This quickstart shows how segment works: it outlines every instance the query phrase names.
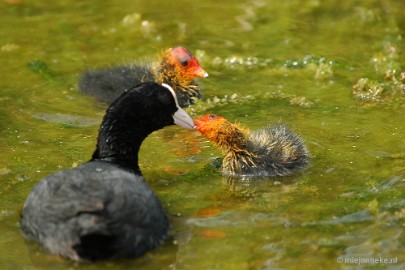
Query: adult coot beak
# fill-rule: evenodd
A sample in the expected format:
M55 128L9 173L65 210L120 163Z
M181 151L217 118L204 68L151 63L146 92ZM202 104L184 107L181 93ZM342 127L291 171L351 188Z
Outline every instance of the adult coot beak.
M179 108L178 109L173 115L174 123L175 124L188 129L194 129L195 127L194 123L192 119L183 109Z
M180 107L178 103L176 94L172 87L167 84L163 83L162 82L162 86L166 87L172 94L177 108L177 111L173 114L174 124L175 124L188 129L195 129L195 126L193 121L191 117Z

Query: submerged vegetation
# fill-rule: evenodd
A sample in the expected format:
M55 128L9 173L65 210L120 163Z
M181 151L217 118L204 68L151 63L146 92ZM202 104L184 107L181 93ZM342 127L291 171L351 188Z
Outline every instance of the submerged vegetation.
M400 74L397 74L396 70L387 70L384 77L383 81L378 81L367 78L360 78L353 87L353 96L364 104L376 103L380 103L387 104L405 106L405 72L401 72Z
M390 106L396 106L405 107L405 71L401 70L400 59L399 54L401 53L397 46L387 42L381 52L375 53L370 61L370 65L374 70L376 79L365 77L361 78L354 84L352 89L354 98L362 104L367 106L371 105L382 104Z

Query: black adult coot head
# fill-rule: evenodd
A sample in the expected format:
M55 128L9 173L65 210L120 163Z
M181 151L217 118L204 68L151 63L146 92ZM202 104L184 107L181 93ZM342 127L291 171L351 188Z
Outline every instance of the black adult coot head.
M138 153L141 143L151 132L169 125L176 124L192 130L194 126L193 121L178 105L174 91L168 85L164 86L154 83L143 83L122 94L109 108L100 127L97 148L89 162L75 168L58 172L46 177L35 186L23 206L20 225L24 235L40 243L52 253L78 261L90 261L134 257L139 256L159 245L166 237L169 226L168 218L158 199L142 177L138 164Z

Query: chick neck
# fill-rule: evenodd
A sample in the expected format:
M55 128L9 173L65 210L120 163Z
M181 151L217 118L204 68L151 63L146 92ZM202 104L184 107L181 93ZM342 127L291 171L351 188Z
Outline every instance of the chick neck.
M248 131L241 128L236 125L229 122L222 122L224 123L219 123L212 134L207 134L210 139L222 149L225 153L229 152L233 152L237 153L245 150L246 148L248 135Z
M224 154L223 167L230 167L230 171L242 173L242 165L251 166L255 166L253 159L253 154L247 150L247 146L249 134L249 130L240 127L235 124L228 122L223 122L218 128L217 136L214 141L222 150Z
M197 130L211 142L220 147L224 155L222 163L222 169L223 173L228 175L243 174L244 172L252 167L256 167L255 160L255 154L249 151L248 148L250 134L249 130L241 127L236 124L231 123L224 118L213 114L209 114L194 121L196 126Z

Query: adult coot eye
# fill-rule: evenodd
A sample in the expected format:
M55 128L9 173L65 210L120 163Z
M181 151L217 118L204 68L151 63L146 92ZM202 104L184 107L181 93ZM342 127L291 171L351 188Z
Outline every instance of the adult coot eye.
M215 119L216 117L216 115L212 114L210 114L208 118L211 119Z
M188 65L188 61L186 60L182 61L181 62L181 63L183 66L187 66Z
M166 105L168 105L173 102L174 103L172 100L173 100L173 97L170 93L166 91L163 91L159 93L158 98L159 101Z

